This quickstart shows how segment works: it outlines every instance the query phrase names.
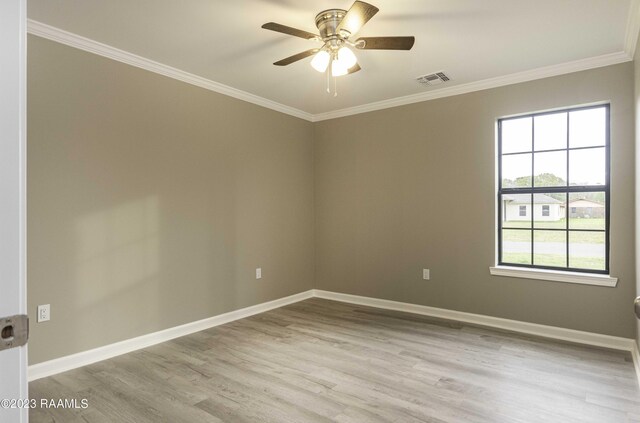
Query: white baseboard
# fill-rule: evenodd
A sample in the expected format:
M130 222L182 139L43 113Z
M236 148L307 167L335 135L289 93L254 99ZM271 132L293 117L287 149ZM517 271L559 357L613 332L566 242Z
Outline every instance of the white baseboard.
M451 310L387 300L333 292L313 289L313 293L315 297L378 308L406 312L440 318L487 327L496 328L531 335L588 345L632 352L635 345L635 340L631 339L544 325Z
M640 353L638 345L634 340L633 346L631 352L633 360L635 370L638 381L639 386L640 384Z
M154 345L217 326L294 303L313 297L313 291L309 290L304 292L222 314L212 317L178 326L89 350L29 366L28 371L28 380L31 381L60 373Z
M86 351L29 366L28 374L30 381L53 375L167 341L173 339L264 312L314 297L377 308L411 313L456 321L476 325L587 345L625 351L629 351L632 355L637 377L640 385L640 353L635 340L631 339L544 325L506 319L427 306L328 291L313 289L308 291L201 320Z

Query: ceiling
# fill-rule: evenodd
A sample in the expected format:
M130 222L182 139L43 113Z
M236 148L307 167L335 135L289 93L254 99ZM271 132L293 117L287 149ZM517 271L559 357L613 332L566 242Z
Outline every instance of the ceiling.
M314 116L328 115L342 109L365 110L370 103L394 104L392 99L411 97L415 99L426 98L439 90L478 86L478 82L495 79L507 81L515 74L547 76L544 69L553 69L556 73L629 60L638 32L637 24L631 17L637 15L636 0L367 0L381 10L357 35L364 36L415 35L416 41L412 51L355 51L363 71L338 78L338 97L325 93L326 77L310 68L310 57L286 67L275 67L272 62L321 44L261 29L261 24L272 21L316 33L314 18L319 11L329 8L350 8L353 0L236 0L230 1L194 0L28 0L28 18L55 27L295 109ZM426 87L417 83L415 77L444 70L453 80L440 86Z

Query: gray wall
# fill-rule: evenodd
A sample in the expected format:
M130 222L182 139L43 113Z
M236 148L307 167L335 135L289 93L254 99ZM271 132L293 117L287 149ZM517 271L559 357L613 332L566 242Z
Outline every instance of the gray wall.
M640 172L637 170L640 165L640 36L634 56L634 88L635 124L635 159L636 169L635 178L636 186L635 199L636 203L635 220L636 261L636 295L640 297L640 266L637 265L640 261ZM640 345L640 320L636 319L636 342Z
M36 37L28 37L28 296L31 315L30 365L310 289L313 282L313 128L311 123ZM52 321L35 324L37 304L52 305ZM254 271L261 265L264 279L255 280Z
M313 124L30 35L28 63L28 297L32 323L30 365L310 289L314 287L627 337L636 333L629 303L635 294L633 67L630 63ZM489 276L488 267L494 263L495 121L496 117L606 100L612 101L612 274L620 278L617 289ZM37 304L52 304L52 321L35 324ZM431 267L432 281L421 280L421 268ZM263 280L255 281L253 269L263 267Z
M633 63L619 65L322 122L315 125L316 262L315 288L413 303L631 338L635 336L635 323L630 304L635 292ZM490 276L489 267L495 263L495 125L497 117L611 100L611 147L612 159L611 190L611 273L620 279L617 288L610 288ZM422 267L431 268L431 281L422 281Z

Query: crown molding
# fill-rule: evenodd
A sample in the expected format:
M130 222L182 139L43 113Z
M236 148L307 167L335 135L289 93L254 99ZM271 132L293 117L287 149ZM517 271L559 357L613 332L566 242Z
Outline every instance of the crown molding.
M392 99L380 101L334 111L313 115L313 122L321 121L395 107L441 98L474 92L555 76L601 67L618 64L632 60L625 51L614 53L568 62L483 80L439 89L422 93L409 95Z
M630 60L633 60L639 35L640 35L640 0L631 0L627 23L624 48L624 52L629 56Z
M627 24L624 51L564 63L473 82L356 106L318 114L313 114L219 83L125 51L34 20L28 20L27 30L31 34L108 58L184 82L222 94L312 122L316 122L400 106L525 82L555 76L627 62L633 59L640 28L640 0L632 0Z
M27 28L28 33L82 50L121 62L193 85L231 97L309 121L313 119L312 114L276 102L190 73L169 66L134 54L63 30L34 20L28 19Z

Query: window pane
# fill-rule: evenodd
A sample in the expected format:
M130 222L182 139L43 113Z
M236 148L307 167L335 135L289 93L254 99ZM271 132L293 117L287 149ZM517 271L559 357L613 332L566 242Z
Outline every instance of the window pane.
M532 117L527 117L525 118L503 120L501 124L502 128L502 154L508 153L525 152L531 151L532 147Z
M581 232L569 231L569 266L573 268L602 270L605 270L605 232Z
M502 188L521 187L531 187L532 154L522 154L503 156L502 159Z
M502 263L523 264L531 264L531 231L529 230L504 229L502 232Z
M606 108L601 108L589 109L571 112L569 115L569 148L593 146L604 146L606 143Z
M605 230L606 202L606 196L605 192L587 192L585 193L571 193L569 196L569 202L568 206L569 214L569 229L590 229Z
M534 233L534 265L544 266L563 267L567 267L566 256L566 231L552 231L536 230Z
M501 210L503 219L502 226L505 228L531 228L531 194L510 194L502 196Z
M538 187L561 186L567 186L567 166L566 151L560 151L558 152L535 153L534 158L534 171L535 177L534 182L534 186Z
M605 185L605 160L606 162L605 148L592 148L594 149L573 150L569 152L569 181L570 185Z
M543 150L562 149L567 147L567 112L558 113L542 115L534 117L534 149L537 151Z
M566 193L547 193L543 194L534 194L534 228L543 228L566 229L566 214L565 209L566 197Z

